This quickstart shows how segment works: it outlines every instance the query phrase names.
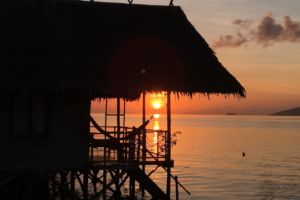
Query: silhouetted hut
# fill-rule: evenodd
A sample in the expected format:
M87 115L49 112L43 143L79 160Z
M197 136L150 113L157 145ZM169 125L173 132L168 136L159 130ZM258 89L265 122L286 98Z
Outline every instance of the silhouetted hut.
M43 169L53 169L86 166L88 162L90 100L97 98L118 97L130 100L138 99L142 91L169 91L191 96L194 93L234 95L244 97L244 89L234 77L223 67L205 41L190 23L180 7L135 5L72 1L6 1L0 3L0 92L1 96L0 129L0 169L34 168Z
M244 89L236 80L220 63L206 42L188 21L180 7L152 6L82 2L59 2L53 3L33 2L1 2L1 56L1 77L0 88L2 105L1 148L1 167L8 166L44 165L48 167L54 165L66 165L86 162L87 153L84 146L87 145L89 106L91 99L99 97L125 97L131 99L137 99L143 90L160 91L171 91L189 94L199 92L209 94L214 93L244 95ZM25 162L29 157L31 162Z

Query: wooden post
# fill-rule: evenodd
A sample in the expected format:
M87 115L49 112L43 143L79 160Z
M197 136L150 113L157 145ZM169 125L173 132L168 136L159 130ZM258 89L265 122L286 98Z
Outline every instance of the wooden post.
M146 102L146 92L143 92L142 95L142 104L143 102L142 107L143 111L142 116L142 122L145 123L146 119L146 104L145 106Z
M73 192L75 192L75 175L73 170L71 170L70 174L71 178L70 176L71 181L70 186L70 190Z
M143 129L142 142L143 149L142 153L142 157L144 163L145 162L146 156L146 131L147 130ZM143 125L146 121L146 94L147 93L143 92L143 123L142 121ZM143 164L142 167L143 167L143 171L145 171L145 164Z
M90 150L90 163L92 166L93 162L94 153L93 148L94 148L93 145L91 145ZM92 137L93 137L93 136L92 135Z
M178 185L178 178L179 177L175 176L175 180L176 194L176 200L179 200L179 196Z
M127 99L123 98L123 130L125 127L126 113L126 100Z
M120 99L118 96L117 101L117 114L116 112L117 116L117 137L119 142L120 140ZM121 159L121 152L122 151L118 150L118 154L117 156L119 162Z
M170 200L171 186L171 170L170 166L171 156L171 92L169 91L167 91L167 146L166 157L168 165L167 168L167 187L166 185L167 191L167 196Z
M145 172L145 168L146 154L146 131L144 128L142 131L142 162L143 160L142 168L143 172ZM144 91L142 96L143 100L143 114L142 119L143 117L142 121L143 125L146 121L146 92ZM145 195L145 191L143 187L141 187L142 193L142 197L146 196Z
M106 188L107 184L107 174L106 163L104 164L103 175L103 191L102 195L103 199L106 199L106 190L107 186Z
M116 169L115 179L116 191L115 196L116 194L116 199L119 199L120 197L120 176L119 169ZM120 140L120 97L118 97L117 100L117 136L119 142ZM122 160L122 150L118 149L117 152L117 160L120 161Z
M135 178L132 176L130 176L130 185L129 183L130 187L129 185L130 189L129 187L130 191L130 199L136 199L135 196Z
M103 178L103 191L102 195L103 199L106 199L106 190L107 186L106 188L107 182L107 168L106 170L107 157L107 155L109 159L110 157L110 150L107 149L105 145L104 147L104 161ZM108 106L108 100L106 97L105 102L105 121L104 128L106 132L107 130L107 122ZM105 134L104 139L107 140L107 136Z
M66 187L66 183L67 183L65 171L61 171L60 174L60 184L64 187ZM60 190L60 198L61 200L65 200L66 199L66 195L62 188L58 189Z
M133 140L131 138L129 141L131 145L130 144L129 151L129 158L130 162L134 161L135 159L135 143L136 135ZM135 180L134 176L131 175L129 179L130 179L129 182L130 198L131 199L136 199L135 196ZM125 128L125 118L126 108L125 103L126 99L124 97L124 107L123 124ZM126 131L127 133L127 128Z
M57 185L56 184L56 173L51 174L52 178L51 176L52 180L52 195L53 199L54 199L56 192Z
M83 200L88 200L88 168L86 168L83 173Z

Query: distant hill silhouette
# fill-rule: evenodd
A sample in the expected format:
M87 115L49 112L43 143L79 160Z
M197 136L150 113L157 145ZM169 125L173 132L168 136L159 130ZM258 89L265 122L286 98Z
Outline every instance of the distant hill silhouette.
M297 108L293 108L291 109L285 110L271 114L271 115L284 116L300 116L300 107L295 107Z

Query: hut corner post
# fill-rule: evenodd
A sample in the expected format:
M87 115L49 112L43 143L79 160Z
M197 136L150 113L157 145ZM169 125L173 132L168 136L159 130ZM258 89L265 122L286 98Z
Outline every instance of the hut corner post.
M167 147L166 151L167 153L166 158L168 163L167 172L167 185L166 187L167 189L166 194L167 192L167 196L170 200L171 186L171 169L170 165L171 159L171 92L169 91L167 91Z
M146 169L145 168L145 164L144 164L146 160L146 132L145 127L142 132L142 162L143 160L142 169L144 173ZM144 124L146 121L146 92L144 91L142 95L143 106L142 110L143 109L142 123ZM143 198L145 195L145 191L142 185L141 186L142 194Z
M119 142L120 140L121 129L120 124L120 97L117 97L117 138ZM120 173L118 168L116 171L116 189L115 193L116 192L115 196L118 200L119 198L121 193L120 190L120 183L119 181L120 177ZM120 161L122 160L122 153L119 149L117 152L117 160Z

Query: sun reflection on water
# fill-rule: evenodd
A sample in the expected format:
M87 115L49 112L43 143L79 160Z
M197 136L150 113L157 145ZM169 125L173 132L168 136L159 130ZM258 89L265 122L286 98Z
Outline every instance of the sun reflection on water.
M160 128L158 118L155 118L154 125L153 130L154 128L153 143L153 149L154 153L156 153L157 155L158 151L158 131Z

